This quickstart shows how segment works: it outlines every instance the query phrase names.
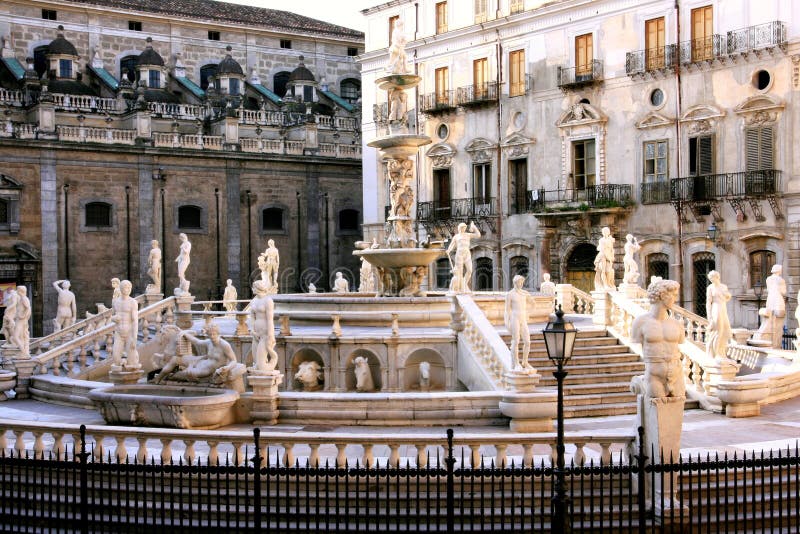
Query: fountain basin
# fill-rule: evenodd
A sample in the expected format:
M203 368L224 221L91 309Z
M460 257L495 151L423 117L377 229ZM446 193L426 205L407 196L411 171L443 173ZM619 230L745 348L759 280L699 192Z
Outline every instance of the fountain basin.
M413 74L400 74L394 73L383 77L379 78L375 82L379 89L387 91L389 90L396 89L405 90L415 88L421 81L421 77Z
M382 270L383 296L395 296L402 295L401 291L412 281L402 273L403 269L423 266L426 267L441 256L444 250L440 248L390 248L386 249L378 249L356 250L352 254L362 257L381 272Z
M378 138L368 143L368 146L381 150L385 155L395 159L404 159L416 155L419 147L427 145L431 143L430 137L424 135L406 134L395 134Z
M234 390L193 386L173 386L142 384L114 386L90 391L89 396L108 424L165 427L191 429L211 429L234 423L234 406L239 398L239 393Z

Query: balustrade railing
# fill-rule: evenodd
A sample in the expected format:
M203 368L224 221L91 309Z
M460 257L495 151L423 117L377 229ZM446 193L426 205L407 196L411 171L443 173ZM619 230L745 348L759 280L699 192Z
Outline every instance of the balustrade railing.
M779 194L782 192L781 177L781 171L772 169L762 169L764 170L749 171L674 178L670 180L670 201L699 201L737 197L756 197Z
M661 70L674 68L677 64L678 60L678 49L676 44L653 48L626 53L626 74L630 76L647 72L653 72Z
M0 104L8 106L23 106L25 103L24 99L24 95L22 91L0 88Z
M591 185L584 188L551 190L540 189L527 191L527 212L540 212L548 209L578 207L583 204L590 208L601 208L626 206L632 202L632 186L627 184L602 184L598 185Z
M421 112L430 114L440 112L451 110L457 107L454 90L446 90L419 96L419 107Z
M222 150L224 143L224 136L215 136L195 134L162 133L154 132L153 135L154 146L159 147L164 147L194 149Z
M595 300L589 293L585 292L580 289L573 286L572 288L572 292L574 299L574 305L573 309L575 313L588 314L594 314Z
M705 37L682 42L678 44L679 52L679 60L682 65L686 65L719 59L727 55L727 51L726 40L724 36L715 34Z
M564 88L575 87L595 83L603 79L603 61L595 59L584 65L579 65L571 67L557 66L557 86Z
M651 182L641 183L640 188L640 204L650 204L669 203L671 200L671 187L669 181L657 181L655 182Z
M58 109L62 109L72 111L83 111L87 112L98 111L117 112L117 100L114 98L102 98L93 96L51 93L54 106Z
M775 47L785 47L787 40L787 32L785 23L777 21L767 23L748 27L727 32L727 54L739 54Z
M497 212L495 208L495 199L492 197L471 197L473 198L452 199L446 202L436 201L419 202L417 205L417 219L422 222L442 220L465 219L484 217L497 216Z
M497 102L499 99L498 82L485 82L481 84L477 84L461 87L456 90L456 104L460 106L465 106L478 105L486 103Z
M126 144L131 145L135 143L136 135L136 130L104 128L80 126L63 126L57 126L57 132L59 140L70 142L113 144Z
M176 103L154 102L148 102L148 109L151 113L165 117L188 120L197 119L204 119L206 115L206 108L202 106Z
M496 390L503 390L506 386L505 374L513 369L514 365L510 351L496 329L487 318L480 308L469 295L456 295L456 299L464 326L463 331L459 333L459 337L467 344L474 359L470 362L478 363L477 367L484 372L488 382L494 385ZM460 367L468 365L467 361L460 361Z

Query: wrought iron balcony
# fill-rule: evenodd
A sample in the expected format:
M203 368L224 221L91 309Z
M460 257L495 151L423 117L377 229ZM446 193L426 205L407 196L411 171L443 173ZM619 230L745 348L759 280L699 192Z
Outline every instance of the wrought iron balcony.
M559 66L557 73L557 85L563 89L578 87L593 84L603 80L603 64L601 60L594 59L590 64L569 67Z
M533 76L530 74L526 74L523 79L515 82L509 82L509 92L508 96L511 97L521 96L529 94L533 87Z
M463 107L474 106L495 103L498 101L498 86L497 82L487 82L485 83L472 85L458 88L456 92L456 104Z
M670 183L670 201L700 202L736 198L762 198L781 194L781 171L772 169L674 178Z
M578 209L597 209L628 206L633 202L631 185L623 184L601 184L579 189L544 190L544 188L527 191L527 211L535 213L544 212L550 210L561 210L570 211Z
M452 199L448 201L438 201L418 202L417 207L417 219L421 222L427 222L451 220L463 220L497 216L494 197L469 197L471 198Z
M441 113L455 109L457 105L455 97L455 91L451 90L441 91L420 96L420 102L419 104L421 113L432 114Z
M727 32L727 52L729 55L738 54L745 54L751 52L779 47L786 48L787 38L786 26L781 20L768 23L744 28Z
M671 185L669 181L655 181L657 182L641 183L640 198L641 204L650 204L669 203L671 200Z
M677 46L673 44L665 46L626 53L626 74L629 76L639 75L651 72L655 72L667 70L674 68L678 60Z
M708 37L686 41L679 43L679 60L682 65L687 65L704 62L712 61L724 57L727 53L726 40L724 36L715 34Z

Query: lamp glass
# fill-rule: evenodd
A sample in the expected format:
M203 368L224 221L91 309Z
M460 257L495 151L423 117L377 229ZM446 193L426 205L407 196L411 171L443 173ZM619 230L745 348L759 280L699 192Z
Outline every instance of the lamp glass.
M555 363L566 364L571 358L577 333L577 331L571 322L562 320L564 314L560 306L556 314L556 320L548 322L546 328L542 331L549 359Z
M764 286L760 280L756 282L755 282L753 286L754 293L756 297L760 300L763 295Z
M718 234L718 229L716 226L714 222L712 222L711 226L707 229L708 237L709 237L711 241L716 242L717 232Z

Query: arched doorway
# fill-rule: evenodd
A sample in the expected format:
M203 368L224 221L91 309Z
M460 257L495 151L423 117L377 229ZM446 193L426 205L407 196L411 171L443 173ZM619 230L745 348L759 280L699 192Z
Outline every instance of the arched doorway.
M669 279L669 259L666 253L652 253L647 256L647 265L648 277L646 281L646 285L649 285L649 281L651 277L656 276L665 279Z
M475 275L475 282L474 287L476 291L491 291L493 288L493 262L491 258L480 257L476 259L474 269Z
M709 285L709 281L707 276L709 272L715 269L715 257L713 253L709 252L699 252L692 256L693 271L694 301L694 312L702 317L706 317L707 313L706 306L706 289Z
M575 247L572 251L567 261L567 271L566 282L586 292L591 292L594 288L594 274L595 276L594 262L597 252L596 247L590 243L584 243Z

